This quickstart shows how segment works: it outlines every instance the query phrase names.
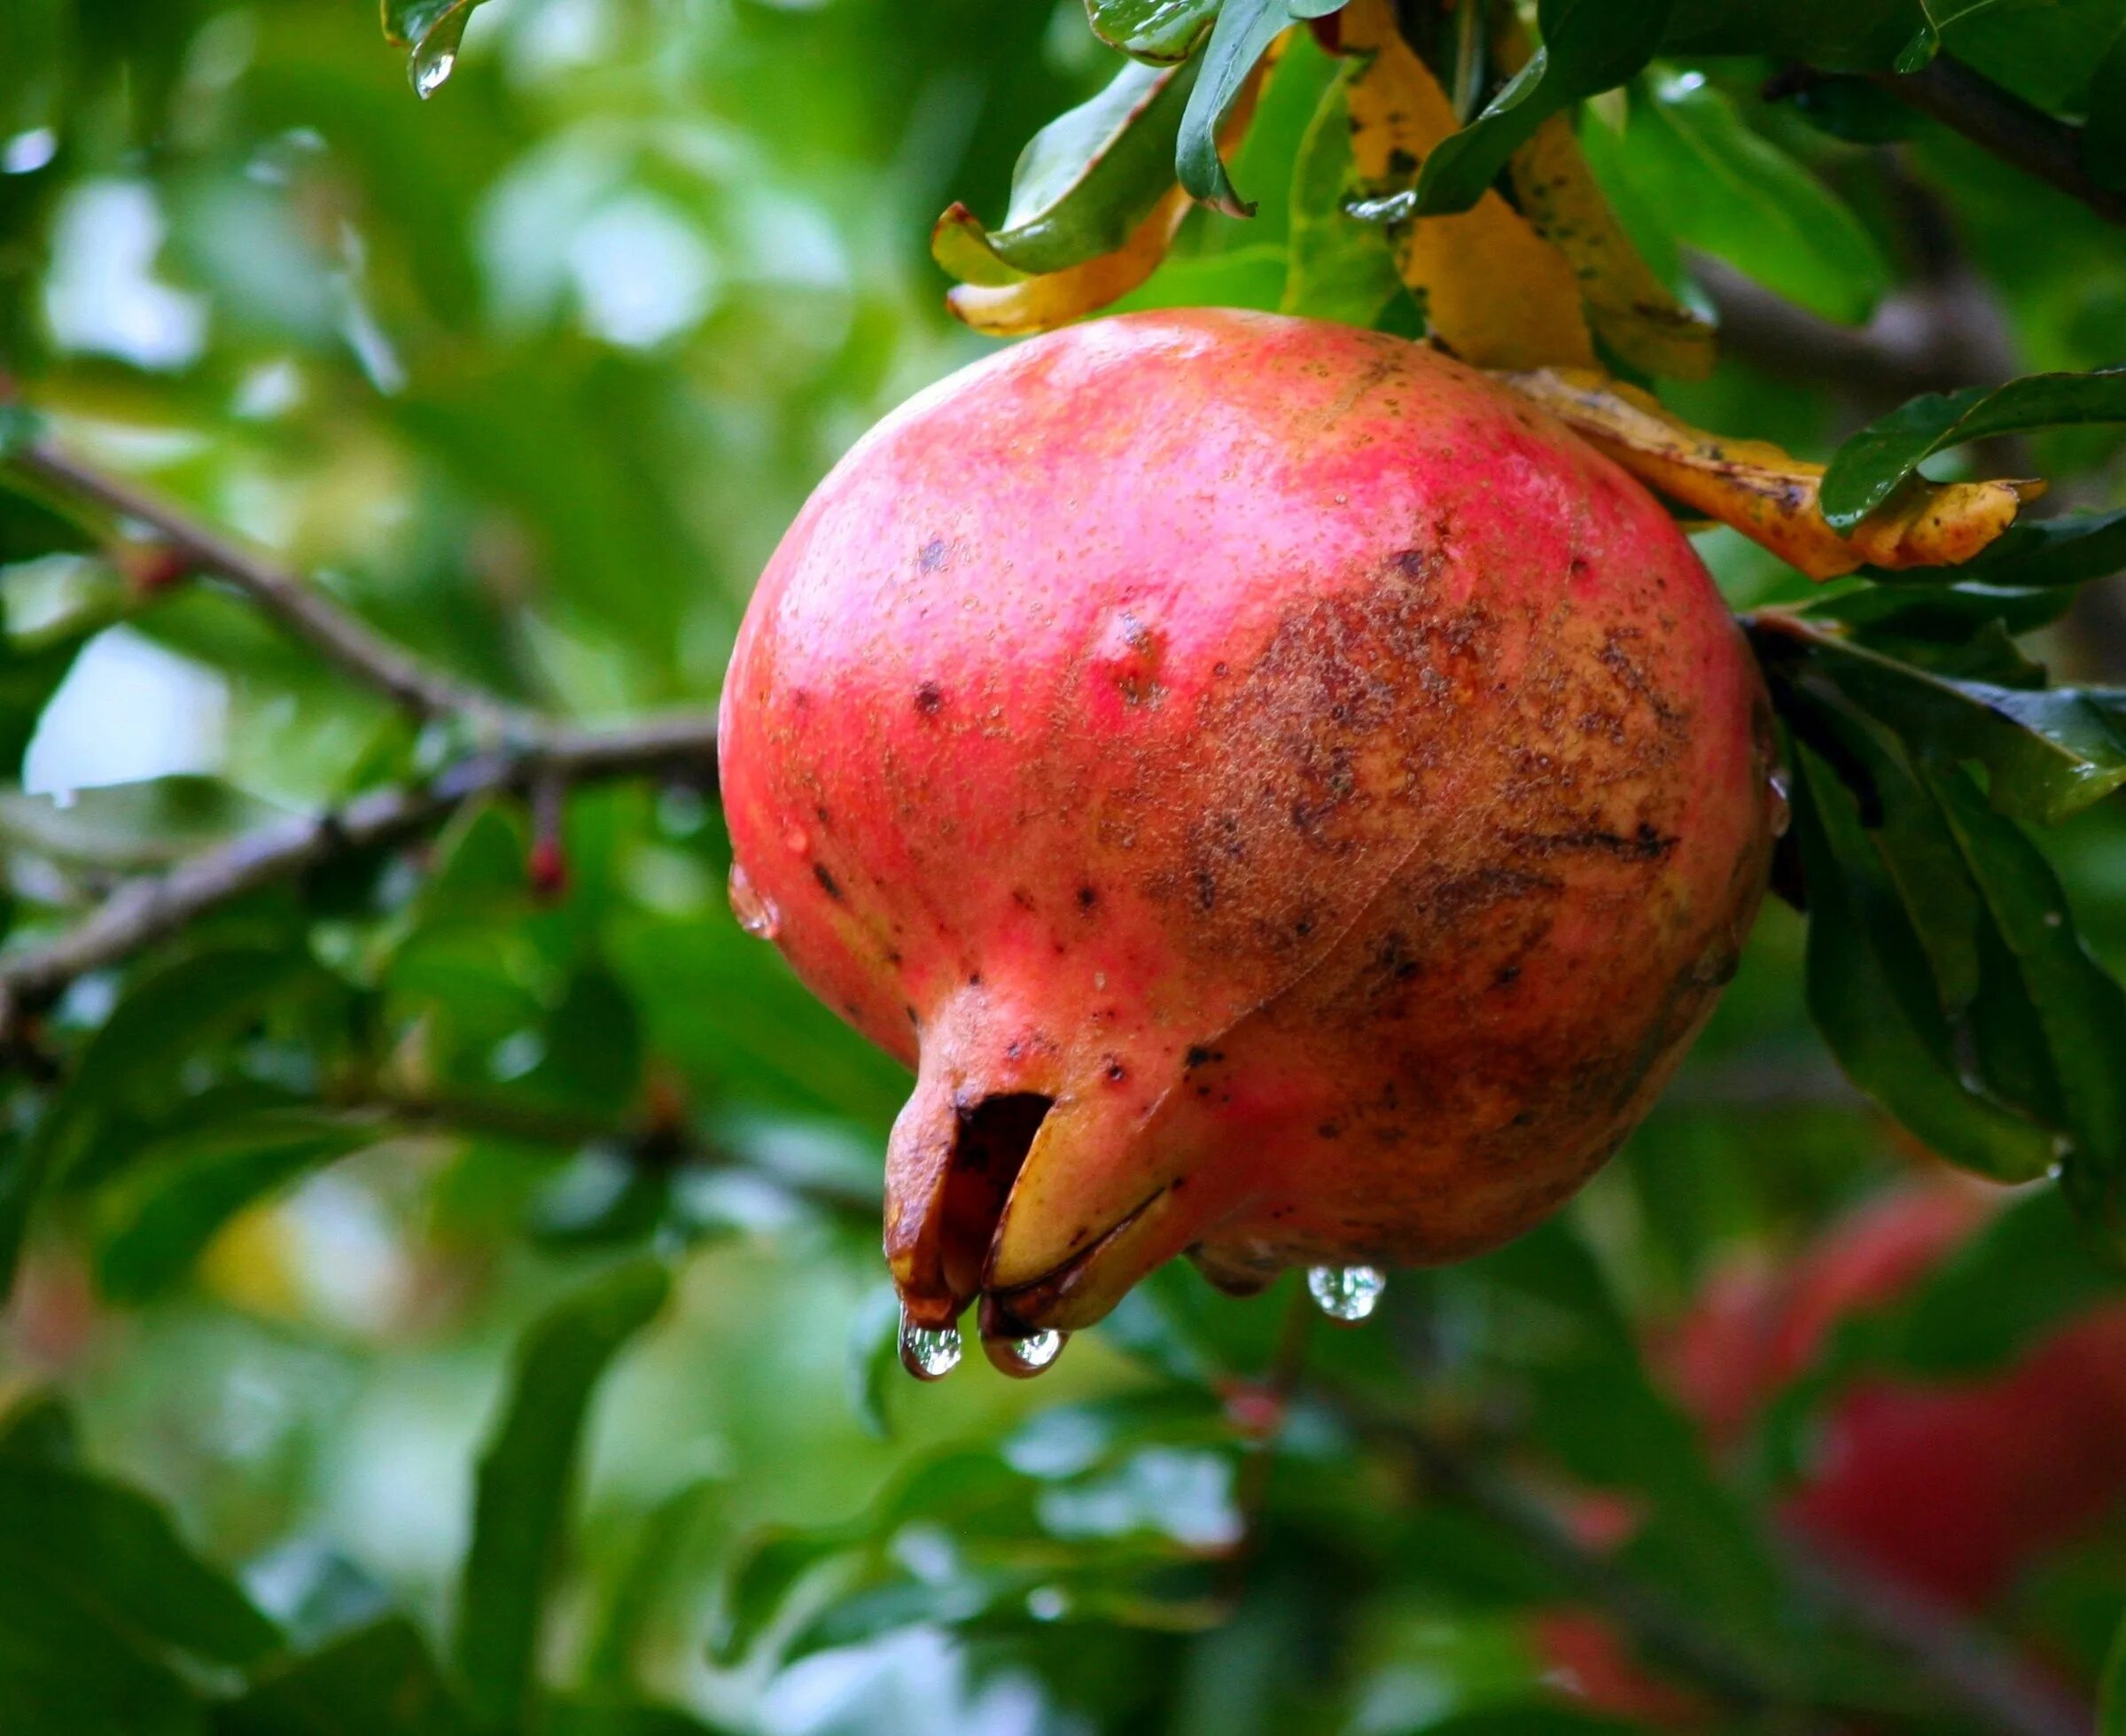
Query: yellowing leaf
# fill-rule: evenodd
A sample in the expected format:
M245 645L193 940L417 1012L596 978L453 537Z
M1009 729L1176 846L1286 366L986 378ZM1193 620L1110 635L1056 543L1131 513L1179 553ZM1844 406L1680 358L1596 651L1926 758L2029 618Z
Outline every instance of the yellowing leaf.
M1141 284L1157 269L1193 202L1179 184L1164 195L1120 249L1058 272L1031 277L1008 285L965 284L947 292L946 305L954 315L977 331L997 337L1030 335L1049 330L1106 306Z
M933 253L948 269L991 280L964 283L947 292L946 307L959 319L978 331L996 337L1024 336L1047 331L1103 307L1143 283L1160 266L1193 203L1186 190L1177 184L1168 190L1117 250L1066 269L1012 282L994 281L999 273L982 265L968 232L977 221L958 204L942 216L933 232ZM1264 78L1277 58L1280 44L1273 44L1252 70L1219 133L1220 149L1229 153L1246 132Z
M1839 577L1866 564L1892 569L1963 564L1976 555L2010 526L2022 502L2042 492L2042 483L2003 480L1947 484L1914 480L1843 537L1826 523L1817 499L1824 466L1798 461L1769 442L1724 440L1680 422L1647 394L1592 371L1547 369L1499 376L1658 493L1742 533L1814 580Z
M1713 331L1709 323L1680 303L1639 255L1588 167L1569 113L1550 116L1509 160L1508 172L1521 211L1541 236L1565 255L1577 278L1588 317L1595 331L1619 357L1647 372L1672 378L1700 378L1709 373L1716 359ZM1530 58L1523 27L1509 14L1497 42L1501 70L1516 74Z
M1468 362L1494 368L1593 367L1593 353L1573 267L1495 191L1488 191L1467 212L1398 224L1392 230L1398 269L1405 282L1424 299L1430 330L1440 343ZM1352 0L1339 16L1342 50L1371 57L1349 86L1354 162L1361 183L1386 196L1409 189L1426 154L1460 127L1452 104L1433 74L1401 39L1387 0Z

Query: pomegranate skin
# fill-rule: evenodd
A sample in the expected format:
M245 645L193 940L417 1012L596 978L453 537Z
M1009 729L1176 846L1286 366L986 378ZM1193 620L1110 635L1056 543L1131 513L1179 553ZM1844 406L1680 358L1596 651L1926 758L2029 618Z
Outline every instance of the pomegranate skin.
M1227 1288L1257 1288L1288 1264L1445 1263L1510 1239L1561 1203L1614 1150L1655 1097L1728 977L1762 891L1773 825L1767 709L1756 669L1700 562L1665 513L1633 480L1502 387L1421 346L1328 323L1202 308L1094 321L1017 346L923 393L861 440L813 495L767 567L740 632L721 705L721 772L740 896L813 990L918 1075L887 1154L886 1252L910 1320L938 1327L982 1294L985 1338L1097 1320L1141 1275L1185 1249Z

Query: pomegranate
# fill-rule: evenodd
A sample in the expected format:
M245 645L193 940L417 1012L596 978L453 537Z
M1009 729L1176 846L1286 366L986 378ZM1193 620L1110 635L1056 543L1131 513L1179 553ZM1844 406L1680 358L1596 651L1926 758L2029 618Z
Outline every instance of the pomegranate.
M2087 1530L2126 1496L2126 1302L2091 1308L2039 1338L2009 1366L1979 1379L1936 1382L1883 1376L1856 1383L1828 1413L1818 1461L1788 1502L1786 1514L1799 1529L1912 1587L1960 1608L1979 1609L1996 1599L2034 1558ZM1915 1288L1991 1215L1975 1188L1937 1184L1889 1192L1840 1225L1785 1273L1734 1272L1716 1283L1684 1323L1674 1345L1673 1378L1680 1396L1717 1443L1732 1443L1779 1389L1803 1372L1843 1318L1891 1303Z
M1984 1610L2052 1548L2092 1531L2126 1495L2126 1302L2092 1306L2038 1337L2008 1366L1973 1379L1932 1382L1880 1374L1851 1384L1829 1405L1818 1459L1781 1506L1781 1518L1837 1561L1860 1566L1911 1597L1962 1613ZM1783 1387L1803 1374L1849 1317L1893 1304L1919 1285L1991 1216L1989 1203L1974 1187L1939 1182L1888 1191L1835 1226L1798 1259L1772 1272L1755 1265L1716 1273L1668 1342L1653 1347L1679 1398L1717 1449L1735 1449ZM1661 1728L1709 1728L1709 1710L1646 1674L1604 1618L1586 1609L1554 1608L1537 1617L1534 1639L1545 1662L1593 1706Z
M722 773L738 908L826 1001L918 1075L888 1148L885 1249L910 1323L943 1334L977 1296L992 1358L1024 1373L1014 1343L1093 1322L1152 1268L1185 1249L1224 1288L1258 1288L1285 1265L1447 1262L1527 1229L1578 1187L1644 1113L1730 973L1763 888L1774 818L1765 698L1741 636L1686 541L1643 488L1508 391L1425 346L1329 323L1198 308L1117 317L1069 328L987 359L916 397L862 440L817 490L773 557L740 632L722 702Z

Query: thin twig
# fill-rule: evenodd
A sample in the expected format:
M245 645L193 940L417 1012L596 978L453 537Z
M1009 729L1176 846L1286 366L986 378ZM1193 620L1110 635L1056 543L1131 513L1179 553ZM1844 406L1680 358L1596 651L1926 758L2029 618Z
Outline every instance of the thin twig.
M338 602L283 564L193 519L171 502L130 481L114 476L45 439L11 455L12 468L56 491L89 502L152 532L177 558L193 570L222 578L341 671L422 719L456 717L506 733L530 724L526 713L497 697L430 666L383 638Z
M1942 1604L1883 1576L1861 1560L1789 1530L1780 1538L1790 1568L1822 1603L1871 1639L1901 1654L1941 1699L1972 1715L1980 1726L2009 1736L2083 1736L2093 1725L2093 1711L2061 1685Z
M714 777L716 728L713 716L686 714L612 728L547 729L534 742L472 755L422 784L372 791L316 816L293 818L263 826L160 873L127 881L76 925L0 957L0 1034L7 1031L24 1010L45 1004L75 979L174 935L204 914L263 888L362 851L396 844L433 828L467 802L485 796L523 792L541 778L575 783L626 777L685 775L705 782Z
M2105 220L2126 225L2126 196L2099 185L2089 174L2082 155L2082 128L2052 117L1947 54L1940 54L1922 71L1907 74L1879 74L1875 82L1908 105L1951 128L1997 157L2076 199Z

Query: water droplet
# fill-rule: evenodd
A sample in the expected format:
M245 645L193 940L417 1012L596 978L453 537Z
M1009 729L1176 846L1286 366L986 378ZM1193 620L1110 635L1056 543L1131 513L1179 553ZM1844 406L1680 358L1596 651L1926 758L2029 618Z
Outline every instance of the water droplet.
M922 1327L911 1320L903 1310L899 1341L900 1361L908 1373L919 1380L931 1382L943 1378L957 1366L962 1355L962 1338L956 1326L936 1329Z
M1367 1265L1339 1267L1324 1265L1311 1268L1307 1275L1308 1289L1323 1313L1334 1320L1348 1323L1362 1321L1374 1312L1386 1288L1386 1275L1377 1268Z
M1041 1373L1055 1363L1066 1343L1068 1335L1057 1329L1048 1329L1021 1337L985 1334L983 1340L985 1354L998 1371L1014 1378L1030 1378Z
M772 940L780 933L781 915L773 902L759 892L743 866L734 861L728 882L728 896L731 907L744 932L757 938Z
M1791 775L1784 767L1776 767L1768 775L1769 798L1768 812L1770 829L1774 838L1784 837L1791 823Z
M783 839L786 848L793 854L801 858L808 854L811 847L810 838L802 827L793 824L785 830Z
M455 39L447 46L436 43L432 36L415 51L410 71L413 88L418 97L424 100L430 98L447 82L454 71L456 57Z

